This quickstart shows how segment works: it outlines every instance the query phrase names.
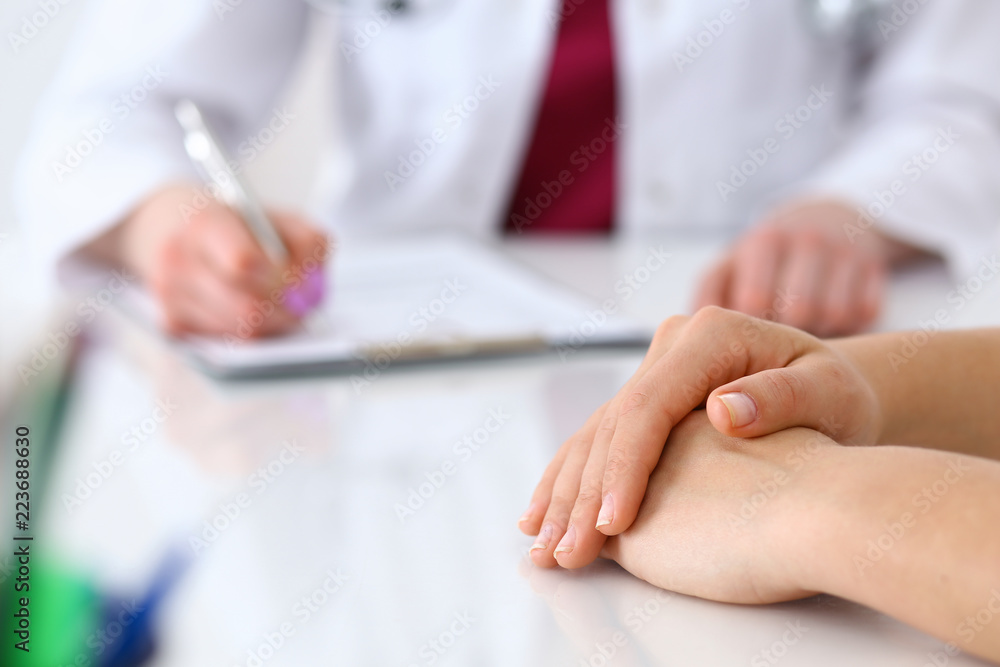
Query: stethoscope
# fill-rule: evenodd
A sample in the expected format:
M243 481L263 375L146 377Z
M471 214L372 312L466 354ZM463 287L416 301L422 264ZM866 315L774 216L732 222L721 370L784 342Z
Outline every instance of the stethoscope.
M869 33L875 29L879 18L891 5L892 0L801 0L802 10L805 20L812 30L822 36L838 37L867 38Z

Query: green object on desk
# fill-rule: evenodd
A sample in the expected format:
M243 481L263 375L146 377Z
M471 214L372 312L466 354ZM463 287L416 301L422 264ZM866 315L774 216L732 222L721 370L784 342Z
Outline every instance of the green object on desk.
M82 667L98 665L97 648L101 645L97 634L102 616L101 597L88 579L54 563L34 556L30 563L30 593L17 593L10 581L17 577L17 564L0 592L4 614L4 643L0 656L0 663L12 667L61 667L65 666ZM17 648L21 640L16 634L21 595L27 597L30 638L26 645L27 651Z
M18 426L27 427L29 435L30 529L6 537L5 551L10 563L0 582L0 607L3 611L3 644L0 648L0 664L7 666L81 667L98 664L95 635L102 617L101 597L87 578L61 565L48 554L44 541L34 536L41 534L38 525L46 495L47 484L58 447L60 432L68 403L73 372L83 340L83 334L45 368L19 385L13 400L4 407L4 431L0 436L4 446L2 455L5 460L3 486L9 499L14 500L15 440ZM12 510L7 516L12 523L15 516ZM27 635L17 633L26 626Z

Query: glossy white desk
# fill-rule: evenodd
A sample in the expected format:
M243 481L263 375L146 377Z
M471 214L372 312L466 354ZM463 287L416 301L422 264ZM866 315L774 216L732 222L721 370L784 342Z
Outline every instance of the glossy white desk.
M391 370L358 393L347 376L222 385L188 368L158 341L119 317L109 317L82 361L44 521L46 542L122 596L139 596L166 549L175 544L191 553L192 536L205 541L158 614L159 646L155 666L240 665L540 665L870 665L910 667L984 664L965 656L944 656L942 643L870 610L828 596L768 607L737 607L663 593L605 562L575 573L536 570L524 557L531 540L517 532L516 522L541 471L560 442L627 378L641 359L637 352L580 353L564 362L554 356ZM643 263L650 243L517 241L507 245L514 256L599 298L614 296L614 283ZM955 286L936 264L897 277L882 328L910 328L946 309L950 327L1000 323L1000 281L990 282L960 311L946 297ZM685 309L696 276L714 250L709 244L666 239L662 243L672 260L622 305L626 311L654 322ZM58 500L117 451L119 464L72 513Z

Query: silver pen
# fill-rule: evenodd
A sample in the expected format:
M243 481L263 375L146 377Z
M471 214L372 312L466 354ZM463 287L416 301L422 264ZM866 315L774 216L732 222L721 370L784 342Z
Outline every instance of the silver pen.
M175 115L185 133L184 146L188 155L208 182L216 184L220 198L227 205L238 212L257 242L276 266L284 267L289 259L289 251L260 203L245 180L231 168L232 162L208 125L199 107L190 99L183 99L175 105Z

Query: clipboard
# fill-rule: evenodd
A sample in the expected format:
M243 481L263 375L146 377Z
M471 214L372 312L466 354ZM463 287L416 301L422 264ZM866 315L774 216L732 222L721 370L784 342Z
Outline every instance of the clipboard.
M650 327L627 318L607 302L601 305L520 265L482 243L462 237L442 234L384 241L356 240L339 243L328 269L327 302L307 319L302 331L278 338L258 339L230 335L223 338L189 337L179 343L193 363L218 378L247 378L354 372L374 368L383 373L389 366L551 353L565 356L579 350L600 347L645 348L654 334Z

